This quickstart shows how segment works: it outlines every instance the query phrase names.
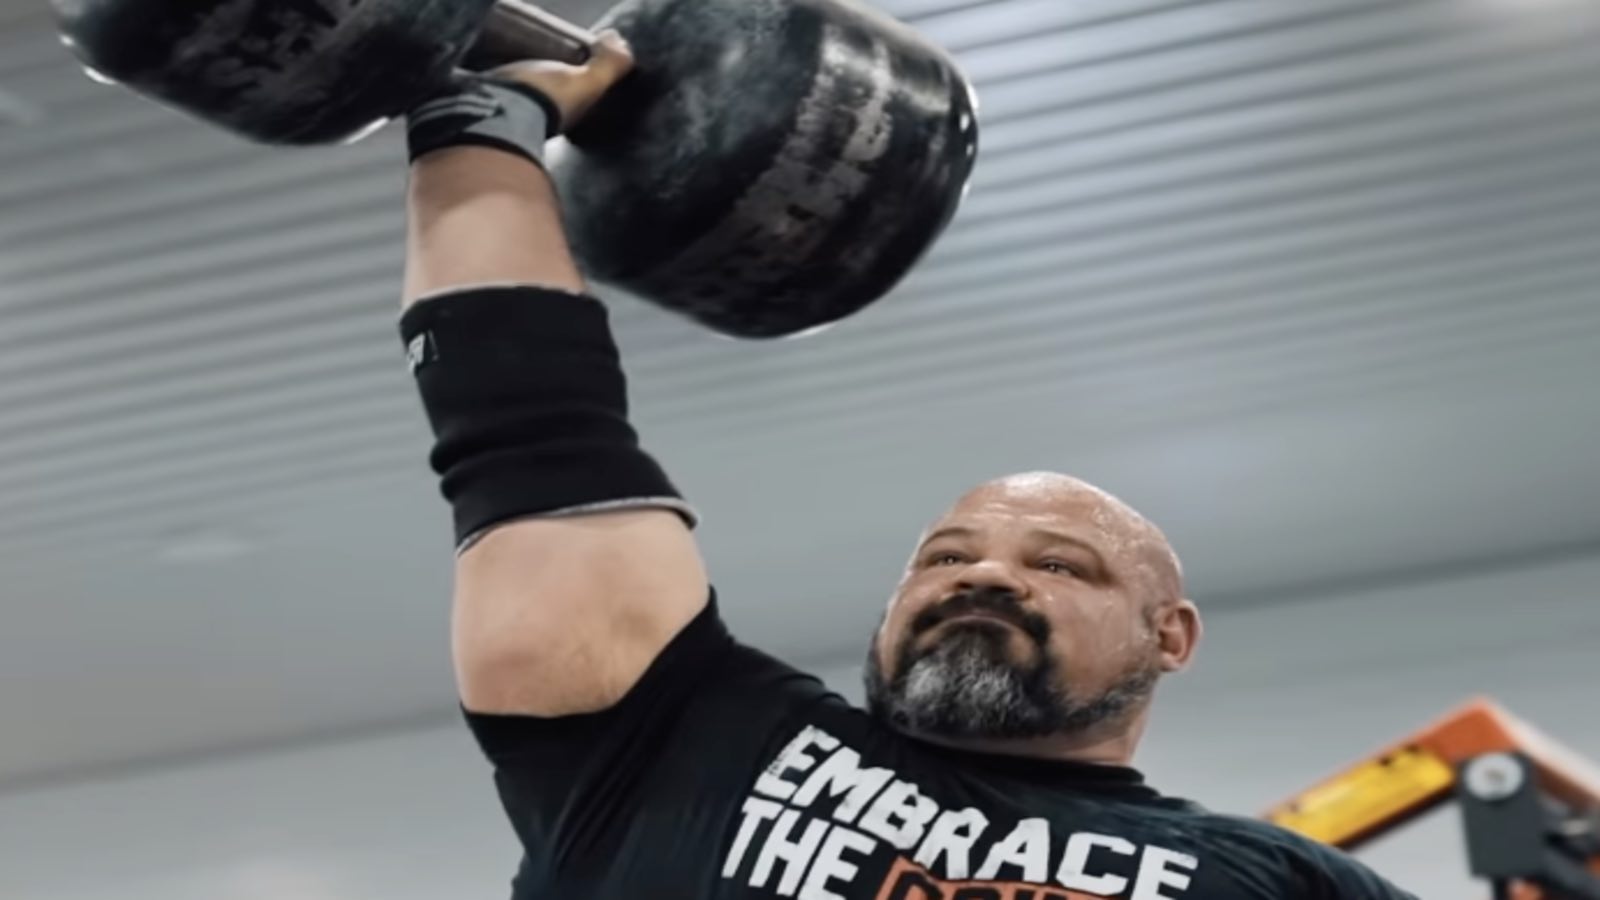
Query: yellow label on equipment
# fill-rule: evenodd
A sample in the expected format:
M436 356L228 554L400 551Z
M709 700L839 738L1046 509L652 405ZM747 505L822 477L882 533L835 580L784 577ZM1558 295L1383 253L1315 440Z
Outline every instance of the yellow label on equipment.
M1455 780L1454 768L1432 753L1419 748L1409 748L1379 760L1363 764L1304 794L1291 803L1272 812L1269 817L1274 823L1322 842L1337 845L1375 826L1431 800L1452 786Z

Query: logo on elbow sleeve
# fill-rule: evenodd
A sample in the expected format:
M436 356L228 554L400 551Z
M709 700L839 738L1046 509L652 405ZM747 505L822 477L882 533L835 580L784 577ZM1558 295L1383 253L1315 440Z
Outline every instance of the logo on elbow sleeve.
M1015 819L1000 811L947 807L895 770L870 764L859 752L822 728L805 727L759 775L740 811L738 826L725 856L721 876L781 897L901 900L1189 900L1201 860L1193 855L1092 828L1079 828L1038 817Z
M432 339L430 333L424 332L409 340L406 350L406 359L409 370L412 375L416 375L422 367L434 361L436 356Z

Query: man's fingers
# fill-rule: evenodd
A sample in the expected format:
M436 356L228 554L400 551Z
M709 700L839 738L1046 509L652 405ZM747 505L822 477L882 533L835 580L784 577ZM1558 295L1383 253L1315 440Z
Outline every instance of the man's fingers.
M592 54L587 68L604 78L609 83L619 80L631 70L634 64L631 48L616 30L607 30L598 35L598 40L592 49Z

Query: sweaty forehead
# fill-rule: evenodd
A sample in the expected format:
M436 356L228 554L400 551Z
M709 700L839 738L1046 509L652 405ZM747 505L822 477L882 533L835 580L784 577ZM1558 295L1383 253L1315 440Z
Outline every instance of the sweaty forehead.
M1081 479L1053 472L1036 472L1010 476L990 481L966 493L929 531L952 526L969 527L979 531L1042 529L1064 532L1095 547L1114 567L1134 570L1155 596L1180 597L1183 593L1181 564L1166 538L1156 526L1119 498Z
M1130 573L1151 598L1176 600L1184 596L1182 565L1162 531L1118 497L1079 479L1057 473L1043 472L1010 476L985 483L965 494L925 532L922 539L942 528L962 527L981 532L1016 532L1038 529L1063 532L1094 547L1115 569Z
M1025 521L1030 524L1071 528L1075 532L1088 531L1115 543L1133 538L1141 525L1136 513L1107 493L1076 479L1046 474L1028 474L1001 479L981 485L961 497L934 526L997 524L1012 521Z

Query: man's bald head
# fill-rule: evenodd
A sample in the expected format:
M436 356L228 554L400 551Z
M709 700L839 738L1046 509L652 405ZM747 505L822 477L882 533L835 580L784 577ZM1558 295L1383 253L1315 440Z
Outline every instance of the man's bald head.
M1033 738L1137 729L1158 676L1184 667L1199 636L1199 617L1185 596L1180 562L1163 533L1128 504L1090 483L1058 473L1033 472L997 478L968 491L924 533L872 646L867 675L869 704L875 713L908 730L948 738Z
M1179 601L1185 598L1182 564L1166 535L1152 522L1130 505L1104 489L1076 477L1056 472L1036 471L999 477L979 485L966 493L940 518L944 521L966 509L980 508L997 500L1020 502L1033 506L1058 510L1062 516L1086 521L1102 538L1109 552L1126 558L1134 563L1144 588L1145 599L1154 604ZM939 527L936 523L924 533L924 537Z

